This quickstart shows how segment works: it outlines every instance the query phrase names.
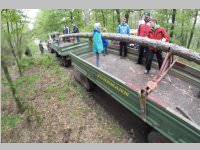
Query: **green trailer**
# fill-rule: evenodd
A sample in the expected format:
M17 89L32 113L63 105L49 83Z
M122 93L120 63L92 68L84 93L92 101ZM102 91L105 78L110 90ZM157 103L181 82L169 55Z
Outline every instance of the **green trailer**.
M98 69L95 65L95 56L88 44L69 52L74 69L74 77L81 82L87 90L92 90L96 85L98 86L129 110L140 118L154 129L151 133L150 131L148 138L150 142L161 142L169 140L172 142L195 143L200 143L200 99L199 95L200 89L200 71L196 69L179 62L176 62L167 75L149 95L144 98L140 90L144 88L148 81L152 80L157 71L157 66L155 62L153 64L153 69L149 75L144 75L144 66L138 65L134 63L137 57L137 50L130 48L128 50L128 58L122 60L118 55L119 46L114 45L110 45L108 49L109 54L105 56L101 55L100 58L100 66Z
M85 40L78 43L66 42L60 42L58 47L58 43L55 42L50 45L50 51L51 53L55 53L56 57L59 57L61 60L62 65L66 67L72 66L71 65L71 60L69 55L70 51L79 49L83 48L88 45L88 41Z

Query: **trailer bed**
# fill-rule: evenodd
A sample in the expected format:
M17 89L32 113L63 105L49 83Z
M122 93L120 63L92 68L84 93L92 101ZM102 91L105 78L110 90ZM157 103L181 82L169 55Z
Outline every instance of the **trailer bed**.
M188 117L195 123L199 125L200 125L200 98L198 97L198 93L200 90L199 88L171 74L168 74L159 84L158 86L150 95L158 99L164 103L169 107L179 113ZM122 58L122 59L118 56L114 54L110 54L105 56L101 55L100 58L100 69L101 69L109 73L123 81L127 83L127 84L132 83L138 87L140 89L144 88L146 86L147 82L152 80L157 71L158 71L157 68L152 68L150 74L146 75L144 73L144 66L135 64L134 61L127 58L126 59ZM95 56L96 55L92 54L85 58L84 57L85 60L94 65L95 65Z

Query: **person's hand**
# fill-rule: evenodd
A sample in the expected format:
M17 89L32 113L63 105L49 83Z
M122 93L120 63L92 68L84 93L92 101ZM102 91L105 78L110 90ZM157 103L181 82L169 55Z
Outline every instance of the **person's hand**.
M161 39L162 42L166 42L166 39L164 38Z

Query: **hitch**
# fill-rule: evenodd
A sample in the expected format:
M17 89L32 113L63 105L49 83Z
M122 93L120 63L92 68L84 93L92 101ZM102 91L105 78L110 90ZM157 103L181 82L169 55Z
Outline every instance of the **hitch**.
M146 121L146 103L148 95L157 87L159 82L166 76L169 71L173 66L175 64L176 60L174 60L174 57L170 48L169 48L162 65L159 71L154 77L152 81L149 81L144 89L141 89L141 93L139 95L140 105L141 111L141 115L144 121L145 119Z
M154 76L153 80L148 82L146 87L144 89L149 95L157 86L160 81L166 76L169 71L173 66L175 64L176 60L174 60L174 57L170 48L169 48L162 65L158 73Z

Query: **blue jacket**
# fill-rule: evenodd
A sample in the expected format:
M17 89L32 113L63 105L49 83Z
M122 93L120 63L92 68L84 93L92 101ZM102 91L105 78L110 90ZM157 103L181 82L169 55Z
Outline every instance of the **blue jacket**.
M108 39L104 38L102 39L103 41L103 46L108 46L109 42L108 44Z
M101 35L100 31L95 29L93 33L93 52L97 53L95 52L102 53L104 49L103 48L103 44Z
M130 35L130 30L129 25L125 23L124 25L122 24L121 23L118 27L117 33L123 34L127 34Z

